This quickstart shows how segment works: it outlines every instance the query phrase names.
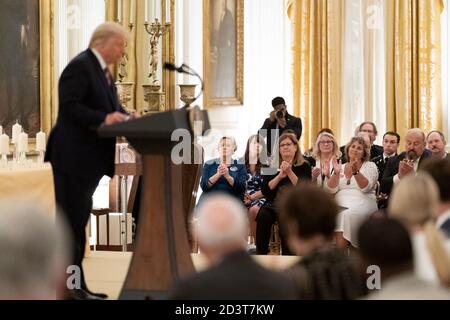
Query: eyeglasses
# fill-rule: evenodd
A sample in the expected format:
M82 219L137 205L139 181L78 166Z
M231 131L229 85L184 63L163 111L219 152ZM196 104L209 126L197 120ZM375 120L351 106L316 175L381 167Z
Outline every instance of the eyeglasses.
M286 143L284 144L280 144L280 148L286 147L290 147L293 146L293 143Z
M319 141L319 144L325 145L326 144L333 144L333 141Z

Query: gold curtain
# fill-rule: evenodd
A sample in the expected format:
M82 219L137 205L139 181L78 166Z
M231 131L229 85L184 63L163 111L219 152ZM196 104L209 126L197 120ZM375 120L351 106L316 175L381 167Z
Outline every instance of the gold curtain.
M442 0L386 0L387 10L387 81L387 130L395 130L403 137L408 128L419 127L427 132L433 129L441 129L442 125L441 68L441 44L440 15L443 9Z
M150 41L149 35L144 27L145 17L145 1L137 0L134 1L135 12L130 12L131 8L131 0L121 0L121 6L122 19L121 23L127 27L132 17L134 26L131 33L127 48L128 60L127 68L128 76L122 81L127 82L133 82L134 84L132 99L130 105L134 106L138 111L142 111L144 104L144 95L143 84L149 84L148 73L149 73ZM162 46L160 52L162 52L162 61L174 62L174 29L173 25L174 17L174 0L170 0L170 18L172 22L172 26L169 32L164 36L160 38L159 46ZM175 83L174 73L164 70L162 73L162 79L160 79L162 89L166 94L166 109L175 107ZM106 21L116 21L118 9L116 0L105 0L105 7ZM165 12L166 0L161 0L161 12ZM165 22L165 14L162 14L162 19L158 19L163 23ZM161 71L162 65L161 62L157 68Z
M294 114L302 119L303 124L302 145L303 149L308 148L313 145L317 132L322 128L327 127L332 129L336 136L340 136L340 129L341 117L340 113L341 105L341 79L343 35L343 2L334 0L287 0L287 10L293 29L293 91Z

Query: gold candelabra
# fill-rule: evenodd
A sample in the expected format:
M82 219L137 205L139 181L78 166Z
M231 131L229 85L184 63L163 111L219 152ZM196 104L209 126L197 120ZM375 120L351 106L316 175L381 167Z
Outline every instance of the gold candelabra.
M165 110L165 92L160 91L161 87L160 81L158 79L158 65L159 61L158 52L158 47L159 39L170 30L170 21L163 24L156 18L155 18L154 22L150 23L146 20L144 24L146 32L150 35L150 55L149 66L150 68L148 76L150 80L150 84L143 84L144 92L144 100L148 103L143 113L163 111Z
M132 99L134 82L126 81L124 83L124 80L128 75L127 69L128 65L129 57L127 52L124 53L119 63L118 68L118 80L116 84L119 100L122 105L129 112L135 112L136 110L134 106L130 106L129 103ZM131 21L128 25L129 31L131 33L134 27L134 25ZM119 20L117 23L121 23Z

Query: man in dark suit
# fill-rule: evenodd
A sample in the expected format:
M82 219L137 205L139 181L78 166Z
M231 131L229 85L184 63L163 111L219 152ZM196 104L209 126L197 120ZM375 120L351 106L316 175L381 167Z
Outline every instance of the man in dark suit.
M392 157L397 156L397 151L400 141L400 137L398 133L391 131L387 131L383 136L383 154L372 158L371 161L376 164L379 172L379 181L381 181L387 161Z
M416 173L419 167L423 164L423 160L431 156L431 152L425 148L426 143L425 140L425 135L422 130L415 128L408 130L405 139L405 152L403 152L398 156L390 158L386 165L381 182L380 188L380 192L388 196L392 189L393 185L407 175Z
M206 270L190 276L176 283L171 294L171 299L184 300L243 300L294 299L295 294L293 285L280 274L266 269L253 260L246 251L246 239L248 235L248 220L246 210L240 202L228 195L216 193L206 198L199 207L197 212L198 224L197 231L198 243L201 251L212 265Z
M301 119L291 115L287 111L287 107L284 98L280 97L275 97L272 101L272 105L273 109L270 114L269 118L266 118L264 123L259 132L263 137L267 137L266 141L268 153L271 154L272 152L272 146L275 145L277 140L285 130L292 130L296 133L297 139L300 139L302 132L302 124Z
M375 144L374 143L378 134L376 126L373 122L367 121L365 121L358 126L355 131L355 136L357 136L359 132L360 133L365 134L369 137L371 149L370 150L370 159L372 159L379 156L383 154L383 147ZM340 147L340 150L343 156L341 157L342 163L346 163L347 161L345 154L345 149L346 145Z
M435 130L428 133L426 141L427 141L427 148L432 152L432 156L438 158L443 158L449 160L450 160L450 154L448 154L445 150L446 145L446 141L445 137L443 133L437 130Z
M431 175L432 178L434 179L438 186L440 194L440 204L438 210L438 216L436 220L436 225L450 240L450 162L446 159L437 159L433 158L425 162L421 169Z
M113 176L114 170L115 139L106 139L98 137L97 130L100 126L125 121L128 117L118 100L114 81L107 67L117 62L123 55L128 37L128 31L120 25L115 23L104 23L95 30L91 38L89 48L74 58L63 71L59 83L59 108L57 122L50 134L47 149L46 160L51 162L54 175L56 201L62 214L72 230L73 252L72 264L80 267L81 277L81 288L76 288L70 292L72 298L85 299L104 298L105 294L94 294L88 290L84 278L82 262L84 256L86 236L85 230L91 211L93 194L100 180L104 175Z

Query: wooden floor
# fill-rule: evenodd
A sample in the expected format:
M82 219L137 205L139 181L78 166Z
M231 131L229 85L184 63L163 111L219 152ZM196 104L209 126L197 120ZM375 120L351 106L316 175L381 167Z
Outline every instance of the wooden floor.
M109 298L114 300L118 298L125 278L132 255L131 252L92 251L91 251L88 257L85 258L83 262L86 280L89 288L95 292L103 292L108 294ZM300 259L294 256L276 256L272 255L264 256L260 256L254 255L255 260L268 268L276 270L281 270L290 266ZM207 263L202 254L191 254L197 272L207 267Z

